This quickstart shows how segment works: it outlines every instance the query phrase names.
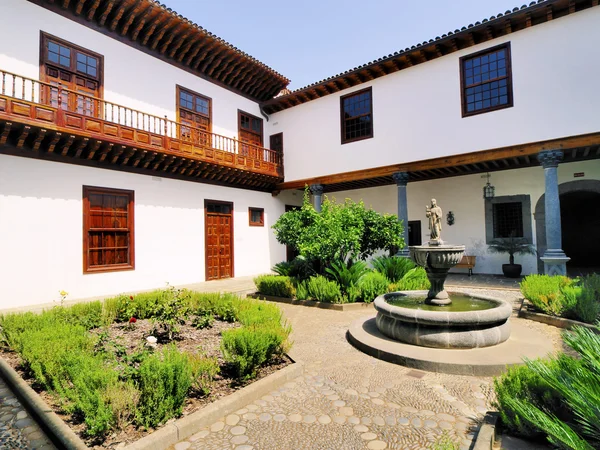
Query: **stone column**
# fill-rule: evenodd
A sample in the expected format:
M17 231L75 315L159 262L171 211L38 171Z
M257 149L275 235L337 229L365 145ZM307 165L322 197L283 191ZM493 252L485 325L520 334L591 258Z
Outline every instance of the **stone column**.
M399 250L396 256L403 257L408 257L410 256L408 248L408 220L407 197L407 185L409 178L409 174L406 172L397 172L392 175L392 177L396 183L398 196L397 212L398 220L402 222L404 227L403 236L405 243L405 247Z
M546 239L546 250L544 254L540 259L544 262L544 272L549 275L566 275L566 264L569 259L562 249L561 222L560 199L559 195L557 167L563 157L563 152L560 150L543 150L538 155L538 160L544 169L545 181L545 217Z
M321 212L322 202L323 186L319 184L312 184L309 188L311 193L313 196L313 204L316 211L320 213Z

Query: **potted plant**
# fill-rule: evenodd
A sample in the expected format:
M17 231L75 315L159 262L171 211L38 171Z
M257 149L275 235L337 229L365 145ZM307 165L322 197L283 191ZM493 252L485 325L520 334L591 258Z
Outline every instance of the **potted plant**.
M503 275L508 278L517 278L521 275L522 269L522 265L514 263L514 255L536 255L535 247L529 243L527 239L514 237L514 233L507 238L495 239L488 244L489 251L493 253L509 254L509 263L502 265Z

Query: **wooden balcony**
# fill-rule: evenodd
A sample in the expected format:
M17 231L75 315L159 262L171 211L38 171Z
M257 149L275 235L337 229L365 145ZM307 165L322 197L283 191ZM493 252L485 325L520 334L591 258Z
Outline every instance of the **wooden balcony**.
M226 185L241 186L259 190L270 190L283 179L283 155L279 152L192 127L84 94L0 70L0 153L10 154L96 166L107 166L121 170L181 178Z

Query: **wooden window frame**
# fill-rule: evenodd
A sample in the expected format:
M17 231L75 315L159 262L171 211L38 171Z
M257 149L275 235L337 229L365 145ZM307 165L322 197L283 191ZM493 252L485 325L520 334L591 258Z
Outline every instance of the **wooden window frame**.
M83 185L83 274L135 270L135 222L134 218L135 204L135 195L133 190L114 189L104 187L88 186ZM89 239L88 234L90 230L90 214L89 195L93 193L108 194L117 195L124 195L128 196L128 218L129 240L129 249L130 261L125 264L119 264L104 266L89 266Z
M460 81L461 103L461 110L463 118L499 110L509 108L514 106L513 95L513 81L512 66L511 45L510 41L503 43L483 50L475 53L463 56L459 60ZM487 108L469 112L467 110L466 97L466 92L467 86L465 85L464 68L465 61L471 59L490 53L496 52L501 49L505 49L507 62L506 69L507 73L505 77L495 79L482 82L482 84L491 82L502 79L507 79L507 90L508 102L505 104L493 106Z
M276 133L269 136L269 148L270 150L279 151L281 155L282 153L283 155L284 141L283 136L283 132L278 132L280 133ZM281 144L281 149L274 149L273 146L273 141L275 137L276 137L280 138Z
M244 115L248 116L252 118L260 120L261 125L260 140L260 147L264 148L264 123L263 119L259 117L242 110L238 109L238 140L241 141L241 131L244 130L244 131L256 134L251 130L246 129L241 127L241 116Z
M340 120L341 142L342 146L344 144L360 141L365 139L369 139L374 137L374 123L373 100L373 96L372 87L369 87L344 95L340 97ZM368 135L358 137L350 139L346 139L346 120L344 114L344 101L349 98L359 95L366 92L370 92L370 104L371 126L371 133Z
M209 128L208 132L212 133L213 128L212 107L212 98L189 89L180 85L176 85L176 119L177 123L181 123L180 112L181 107L194 114L197 114L209 118ZM208 107L209 111L208 116L202 113L195 111L189 109L181 106L180 101L180 96L182 90L192 95L203 99L208 101Z
M91 79L98 82L98 98L104 98L104 56L100 54L40 30L40 50L39 54L40 80L47 83L46 67L49 65L82 77ZM71 49L72 53L75 51L97 58L98 60L97 76L95 77L77 71L76 66L76 58L71 60L71 67L67 69L66 67L48 61L46 57L46 51L48 40L54 41L59 44Z
M249 219L249 226L254 227L264 227L264 208L253 207L249 207L248 209ZM253 221L252 218L252 213L255 212L260 212L261 218L259 222Z

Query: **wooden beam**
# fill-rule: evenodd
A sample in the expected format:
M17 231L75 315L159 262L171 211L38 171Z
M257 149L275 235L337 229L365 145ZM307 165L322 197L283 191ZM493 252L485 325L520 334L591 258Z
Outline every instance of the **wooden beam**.
M163 37L168 30L168 26L172 23L173 19L171 18L166 22L168 23L164 24L154 37L152 43L149 47L153 50L155 50L158 45L159 42ZM177 25L176 27L173 28L177 28Z
M517 145L470 153L392 165L305 179L280 183L276 188L280 190L295 189L302 189L305 185L316 184L326 185L359 180L366 180L379 177L391 176L395 172L402 171L413 172L445 167L466 165L481 162L491 162L504 160L508 158L537 155L541 150L558 149L566 150L588 146L595 146L600 145L600 132L563 138ZM513 167L506 162L508 169Z
M103 162L106 158L109 153L111 152L114 145L113 143L108 143L106 147L105 147L100 150L100 156L98 160L99 162Z
M63 0L63 9L68 9L70 2L70 0Z
M90 144L86 158L88 160L92 160L95 155L96 151L100 148L101 142L102 141L96 140Z
M86 1L87 0L78 0L77 4L75 8L75 13L76 15L80 15L82 11L84 5Z
M162 162L166 159L167 155L163 154L161 154L153 161L153 165L152 170L156 170Z
M31 127L29 126L23 126L25 127L21 130L17 143L17 148L22 148L25 142L31 131Z
M190 65L191 62L196 56L202 47L202 43L197 43L197 44L191 52L190 52L185 61L185 65ZM178 59L179 62L182 62L185 56L185 54L180 54L180 55Z
M162 168L162 171L165 172L171 164L175 161L177 157L173 155L170 155L165 162Z
M213 41L205 46L194 62L192 66L195 71L199 66L204 61L209 52L218 45L218 41L214 40Z
M119 8L113 18L109 27L111 31L115 31L116 28L118 24L125 12L126 6L125 7L126 1L124 1Z
M137 152L133 162L132 167L137 167L141 161L145 158L148 152L149 151L143 150Z
M223 81L224 83L229 84L238 77L241 72L249 65L249 62L244 60L244 61L234 67L227 73L224 74Z
M89 9L86 17L88 21L91 21L92 20L99 5L101 0L94 0Z
M41 129L33 143L32 147L33 151L38 151L45 136L47 132L47 130L45 129Z
M116 0L108 0L107 4L104 6L104 10L101 15L99 21L99 25L103 27L109 14L114 6Z
M74 156L75 158L79 158L80 157L83 150L88 144L89 142L89 138L84 138L80 140L77 145Z
M510 19L506 19L505 22L505 33L508 34L512 33L512 23Z
M216 58L220 56L222 60L222 54L226 52L228 50L224 47L212 53L211 53L209 57L205 59L201 66L200 65L199 69L203 73L212 62Z
M136 148L132 148L126 151L122 161L121 160L121 165L126 165L134 154L136 154L137 150Z
M69 135L69 136L66 141L63 145L61 153L61 156L66 156L72 145L76 137L73 135Z
M141 5L141 0L137 0L134 6L130 9L128 13L127 18L121 30L121 34L122 36L126 35L135 19L140 13L141 8L142 4ZM144 14L145 13L150 10L150 7L144 10Z
M173 28L173 29L167 36L166 40L165 41L161 46L160 51L160 53L165 54L165 53L169 46L175 38L179 36L180 29L182 28L182 24L180 24ZM181 34L184 35L184 33Z
M13 125L11 122L6 122L2 133L0 136L0 146L2 146L6 144L9 134Z
M133 29L132 35L131 36L132 40L136 41L138 37L140 32L143 28L147 21L150 17L152 11L152 7L149 7L143 12L138 16L138 20Z
M171 51L169 56L172 58L174 57L176 52L181 48L179 54L176 58L178 62L182 61L184 56L188 53L190 49L195 42L193 39L189 39L186 44L182 47L181 44L177 46ZM182 42L183 44L183 39Z
M153 22L143 34L144 37L142 41L142 45L146 46L148 42L153 35L160 22L160 19L161 15L159 12L154 18Z
M546 20L549 21L553 20L553 9L552 5L548 5L546 8Z
M123 154L127 146L121 145L113 151L110 162L112 163L110 164L115 164L120 156Z
M152 161L158 156L158 153L156 152L149 152L144 160L143 164L143 168L147 168Z

